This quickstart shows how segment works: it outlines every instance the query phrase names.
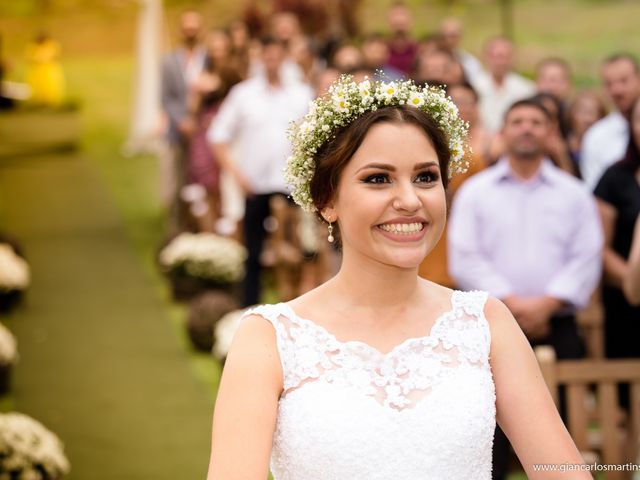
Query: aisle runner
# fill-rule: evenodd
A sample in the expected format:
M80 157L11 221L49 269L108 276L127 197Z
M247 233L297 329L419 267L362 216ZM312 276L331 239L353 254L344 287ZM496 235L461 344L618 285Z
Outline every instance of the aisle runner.
M116 212L97 175L79 154L26 157L19 162L0 162L0 208L4 224L0 225L22 241L33 271L33 284L27 299L27 306L17 313L12 323L18 338L21 358L14 380L16 408L42 421L64 439L73 470L68 480L167 480L205 478L210 438L211 402L203 387L195 381L189 369L187 357L180 347L164 311L163 303L144 274L128 243Z

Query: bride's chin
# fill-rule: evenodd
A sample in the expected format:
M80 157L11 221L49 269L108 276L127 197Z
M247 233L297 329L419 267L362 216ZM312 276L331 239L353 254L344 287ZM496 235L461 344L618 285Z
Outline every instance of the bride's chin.
M413 255L404 255L388 257L383 260L381 259L383 263L393 267L405 270L410 270L419 268L426 255L419 254Z

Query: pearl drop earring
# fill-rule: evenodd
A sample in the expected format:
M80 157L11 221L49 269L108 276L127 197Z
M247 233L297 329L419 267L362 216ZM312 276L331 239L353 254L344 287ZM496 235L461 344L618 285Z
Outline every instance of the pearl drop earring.
M333 232L333 228L332 223L330 220L328 227L328 235L327 239L329 243L333 243L335 239L334 240Z

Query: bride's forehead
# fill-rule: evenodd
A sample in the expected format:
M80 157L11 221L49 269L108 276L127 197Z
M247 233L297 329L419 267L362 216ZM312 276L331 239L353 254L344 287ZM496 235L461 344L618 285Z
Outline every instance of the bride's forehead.
M398 124L383 123L374 125L367 133L361 144L348 163L347 168L352 169L357 169L366 164L373 162L390 164L399 167L408 167L413 168L414 164L422 163L428 161L437 161L437 155L430 140L424 131L414 125L404 123Z

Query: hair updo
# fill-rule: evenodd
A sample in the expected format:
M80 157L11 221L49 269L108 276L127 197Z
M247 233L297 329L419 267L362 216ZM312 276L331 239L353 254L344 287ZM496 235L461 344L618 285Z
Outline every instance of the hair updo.
M437 155L440 169L440 177L444 187L448 187L449 179L449 166L451 155L447 136L429 114L417 108L405 105L380 108L364 114L337 133L336 137L323 146L316 155L316 168L310 183L310 191L313 203L319 213L335 198L341 174L344 169L364 140L369 130L374 124L383 123L401 124L406 123L417 127L422 130L432 145Z

